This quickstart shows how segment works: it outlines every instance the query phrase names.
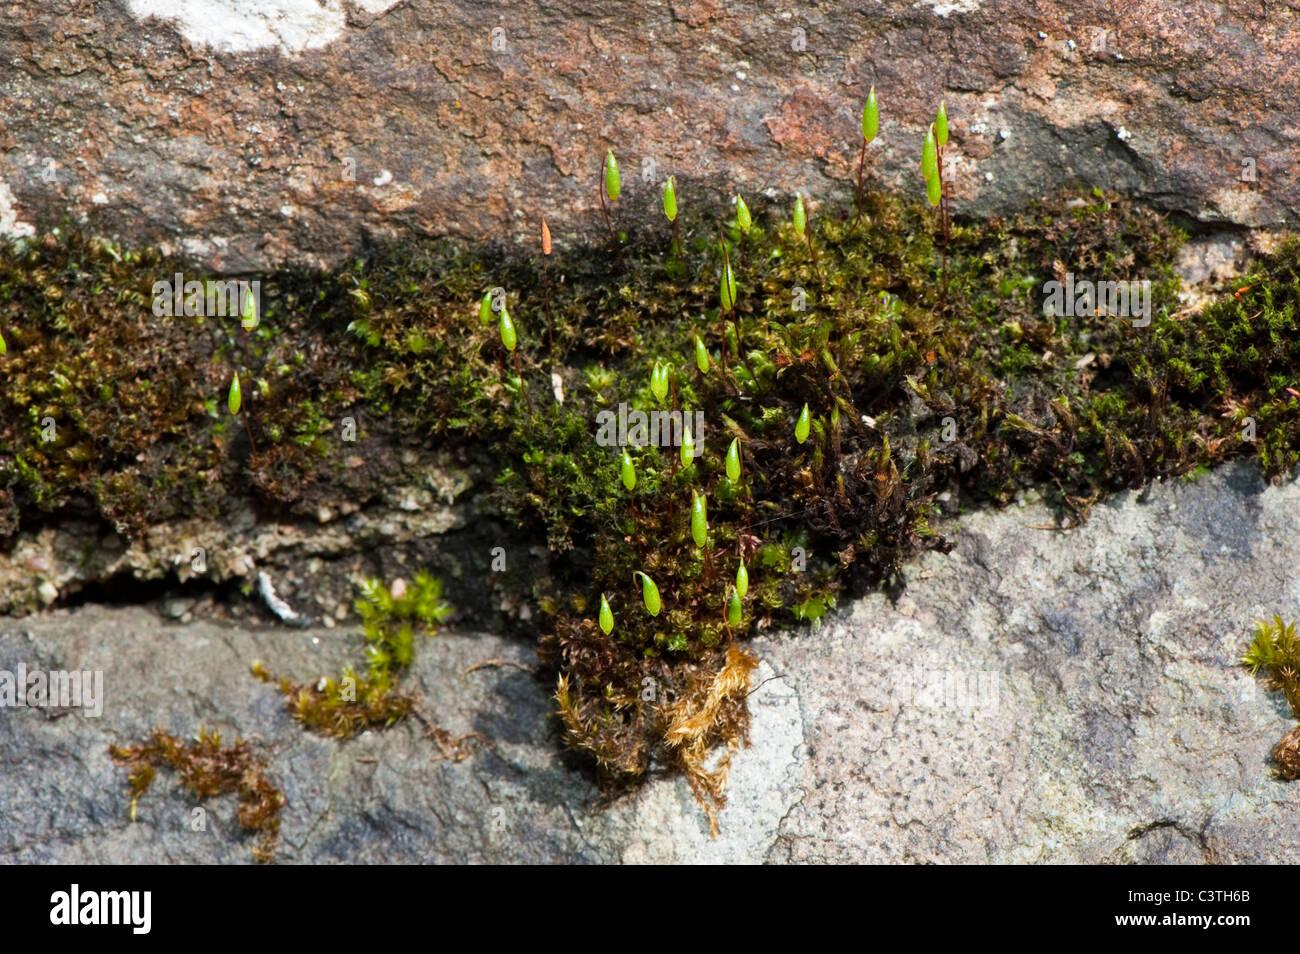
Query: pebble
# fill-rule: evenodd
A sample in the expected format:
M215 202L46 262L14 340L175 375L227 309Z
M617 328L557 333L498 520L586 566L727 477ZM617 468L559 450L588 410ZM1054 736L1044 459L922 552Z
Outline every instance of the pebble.
M59 592L56 586L51 582L43 579L37 587L37 594L43 606L48 606L54 603L58 598Z
M193 608L196 602L194 598L175 595L169 595L164 597L160 606L160 613L165 619L182 620Z

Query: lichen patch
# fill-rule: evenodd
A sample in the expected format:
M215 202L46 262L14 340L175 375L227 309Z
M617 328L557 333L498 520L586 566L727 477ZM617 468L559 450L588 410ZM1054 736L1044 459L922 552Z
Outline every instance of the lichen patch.
M275 47L285 54L321 48L340 38L345 31L348 5L337 0L174 0L128 0L127 7L139 19L154 17L170 21L189 42L224 52L240 53ZM396 4L396 0L361 0L351 5L373 15L385 12Z

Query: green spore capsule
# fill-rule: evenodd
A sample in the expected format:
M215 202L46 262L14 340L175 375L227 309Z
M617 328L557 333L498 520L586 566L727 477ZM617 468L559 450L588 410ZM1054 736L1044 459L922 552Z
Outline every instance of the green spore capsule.
M658 402L662 403L666 400L669 389L669 367L658 360L652 368L650 386L652 394Z
M7 354L7 344L2 333L0 333L0 356L3 356Z
M870 89L862 115L861 127L863 136L867 143L873 142L878 133L878 109L876 92L874 84Z
M480 301L478 314L480 323L484 325L489 324L492 318L492 291L485 292Z
M938 174L936 141L934 125L931 125L927 131L923 146L921 169L923 177L927 182L932 178L937 178Z
M617 200L621 193L621 177L617 160L611 150L607 150L604 165L604 186L607 197L612 201Z
M614 617L609 603L605 595L602 593L599 612L599 624L600 628L605 635L609 635L612 631L614 627Z
M675 221L678 213L675 177L670 175L665 181L663 188L663 208L666 219L671 223Z
M727 608L727 622L730 627L737 628L741 625L743 609L741 599L736 589L732 588Z
M926 189L927 199L931 205L937 207L940 203L942 199L942 185L937 175L930 178L926 181Z
M260 322L256 298L251 290L246 290L243 296L241 315L241 325L245 331L251 331L257 328Z
M228 391L227 404L229 412L232 416L238 416L242 405L242 394L239 376L237 372L233 377Z
M747 569L743 559L740 559L737 569L735 580L735 587L741 598L747 596L749 582Z
M735 307L738 289L733 270L729 262L724 262L720 280L719 301L723 312L731 312Z
M802 408L796 423L794 432L796 440L799 444L805 443L810 433L811 424L809 407L806 402Z
M658 616L662 605L659 591L653 580L647 574L637 570L633 577L639 577L642 584L643 603L647 612L652 616Z
M693 541L698 548L702 548L706 545L708 529L707 518L707 502L706 495L697 491L692 491L691 524L691 532Z
M805 234L807 219L804 201L800 192L796 197L793 213L793 220L794 228L798 236L802 238Z
M689 468L694 458L695 444L689 425L684 420L680 448L680 461L683 468ZM687 417L684 412L683 418Z
M734 484L738 482L741 474L741 464L738 438L733 438L727 450L725 461L725 470L728 480Z
M736 195L736 222L737 226L741 232L748 232L752 226L752 219L750 211L742 196Z
M517 335L515 327L506 307L503 302L499 314L499 332L502 344L510 352L514 352L517 346Z
M942 148L947 145L949 137L948 119L946 111L946 103L941 102L936 114L934 125L936 142L938 147Z
M635 489L637 481L637 476L634 464L626 447L622 452L620 468L620 474L621 480L626 490L630 492Z
M697 334L694 338L694 352L696 365L701 374L707 374L711 366L710 358L707 350L700 337Z

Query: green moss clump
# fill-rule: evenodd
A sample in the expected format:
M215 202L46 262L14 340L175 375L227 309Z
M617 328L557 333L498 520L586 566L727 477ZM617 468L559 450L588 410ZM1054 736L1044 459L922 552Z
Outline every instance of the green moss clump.
M1131 332L1097 320L1045 319L1035 293L1065 260L1099 280L1152 279L1155 313L1166 319L1176 303L1171 262L1179 237L1157 217L1105 199L1033 212L1012 220L958 225L950 236L946 269L919 209L877 195L867 200L864 226L823 214L815 219L817 261L789 223L777 220L730 232L724 254L707 232L670 257L665 244L635 243L595 271L582 251L551 264L568 279L543 302L532 272L504 278L521 343L527 403L512 391L490 326L475 332L477 286L450 312L466 333L446 339L455 354L409 356L401 342L433 332L417 307L427 303L428 280L368 285L367 327L385 327L369 363L379 380L401 381L386 397L426 429L453 419L505 451L500 498L521 523L545 528L556 561L538 591L546 617L542 656L559 672L557 695L568 744L590 755L611 781L637 779L655 758L681 767L701 792L721 792L720 778L704 769L701 747L681 744L684 711L711 713L691 739L730 744L743 737L747 716L740 684L728 705L703 706L715 687L747 667L734 645L761 626L823 617L848 582L889 580L917 548L946 545L933 528L941 492L999 502L1044 481L1066 500L1093 499L1102 487L1138 481L1128 456L1106 461L1075 454L1075 414L1093 395L1078 362L1091 348L1131 349ZM703 412L702 455L683 468L674 447L630 448L638 482L629 494L620 475L621 449L595 440L601 413L620 408ZM727 583L743 558L752 580L738 627L726 621ZM735 269L739 294L732 315L719 314L716 279L725 258ZM691 537L689 515L694 492L708 495L709 538L701 549ZM635 572L656 580L665 608L653 617L641 608ZM482 387L461 392L441 386L456 369L476 368ZM725 475L725 453L734 438L744 450L743 477L734 482ZM607 593L619 620L609 636L599 629L594 609ZM650 391L651 369L660 361L671 369L671 398ZM1123 409L1136 397L1133 378L1116 375L1109 389ZM794 439L794 422L806 404L812 411L807 442ZM550 400L549 372L559 368L565 400ZM491 413L458 415L452 403L472 407L491 401ZM708 372L700 372L696 336L709 352ZM486 269L481 286L498 283Z
M421 570L409 585L402 582L389 587L376 578L363 581L361 596L354 605L362 620L367 652L367 664L364 674L349 666L339 678L323 677L315 683L301 684L282 677L277 683L292 717L310 731L337 738L349 738L370 727L389 727L414 711L415 699L399 689L400 676L414 660L417 635L434 636L437 625L449 617L453 609L442 600L442 582ZM273 679L260 662L253 663L253 675L266 682Z
M250 335L241 331L238 316L155 316L154 286L179 272L198 282L200 275L152 250L132 250L79 234L55 234L0 248L0 322L8 341L0 393L0 539L15 533L21 517L33 522L71 511L97 516L129 537L165 521L203 516L218 519L251 493L272 505L301 503L315 482L348 480L348 468L329 440L337 420L359 406L361 392L349 381L354 360L346 348L320 349L320 337L338 308L329 301L338 286L296 273L279 273L264 282L260 326ZM236 370L244 381L246 417L257 434L255 454L245 432L223 413L226 393ZM347 344L340 326L332 341Z
M205 389L198 384L204 368L187 359L196 346L179 325L160 327L152 317L150 292L152 277L169 266L152 251L127 251L79 236L50 236L23 249L11 248L0 256L0 319L10 338L0 405L0 485L7 490L7 512L0 515L0 528L16 529L18 509L51 512L88 499L109 522L140 527L168 515L162 499L183 500L200 512L211 503L206 476L219 466L220 454L211 441L180 456L170 438L201 426Z
M1273 475L1288 472L1300 462L1300 383L1296 374L1300 361L1300 240L1291 237L1270 257L1257 261L1235 290L1194 315L1177 314L1161 328L1154 347L1135 372L1156 383L1167 406L1160 417L1169 447L1182 446L1184 455L1210 465L1239 452L1248 443L1265 471Z
M704 751L744 740L750 659L740 647L757 629L825 616L845 590L900 583L902 562L921 548L946 548L939 520L968 506L1009 503L1029 489L1043 489L1065 520L1081 520L1104 494L1249 455L1275 476L1298 462L1300 247L1293 239L1257 265L1239 290L1196 315L1182 309L1173 263L1182 235L1154 212L1096 193L1033 206L1020 215L980 222L954 220L938 233L923 206L864 194L859 217L850 210L813 210L801 239L783 210L756 207L746 228L678 215L673 237L657 218L612 255L559 247L545 261L442 241L378 248L333 276L275 275L264 280L264 322L251 346L228 324L144 318L139 290L162 263L72 238L0 255L0 319L10 344L5 366L14 383L0 398L1 533L12 532L18 511L61 512L85 500L128 529L254 493L268 507L305 507L316 494L378 494L392 477L385 448L449 448L495 472L499 509L548 542L551 558L536 583L542 658L554 675L565 740L616 783L637 780L655 760L680 767L714 808L724 770L705 768ZM339 735L410 712L387 679L400 670L401 645L384 643L389 670L358 675L356 701L339 697L341 681L294 688L304 722ZM1045 311L1045 282L1149 282L1151 320ZM699 455L683 465L676 446L615 446L598 438L603 414L654 411L688 413ZM212 411L238 363L260 453L243 453L237 430ZM375 430L355 471L330 433L344 409L360 411ZM507 353L485 295L510 309L518 346ZM738 621L728 615L729 587L742 560L750 578ZM51 409L71 425L57 444L41 445L37 425ZM657 582L663 610L652 616L642 608L636 572ZM705 546L691 536L692 495L708 498ZM727 264L735 276L734 307L719 311L720 275ZM157 391L139 366L182 370ZM668 369L669 389L660 399L649 385L656 362ZM726 475L726 454L734 439L743 464L738 480ZM607 635L595 620L603 593L616 621ZM637 480L629 492L620 465L626 448ZM683 181L681 209L697 210Z
M1279 616L1275 615L1271 621L1261 621L1256 623L1253 641L1241 663L1251 670L1252 675L1263 673L1271 690L1282 692L1295 717L1300 720L1300 643L1295 624L1288 624Z
M183 786L201 801L229 793L237 793L239 797L238 821L241 828L258 836L252 854L258 862L272 862L280 828L280 814L286 800L279 789L266 777L264 762L254 754L246 741L238 738L231 746L223 746L219 732L200 729L197 738L187 743L161 730L155 730L146 742L130 745L112 745L109 750L111 758L127 767L131 799L130 818L135 821L138 800L149 789L160 767L175 771Z
M1266 687L1270 690L1282 692L1295 718L1300 719L1300 641L1295 624L1289 624L1276 614L1271 621L1257 621L1252 643L1241 663L1257 676L1263 674ZM1300 725L1288 731L1273 749L1273 758L1277 777L1287 780L1300 779Z

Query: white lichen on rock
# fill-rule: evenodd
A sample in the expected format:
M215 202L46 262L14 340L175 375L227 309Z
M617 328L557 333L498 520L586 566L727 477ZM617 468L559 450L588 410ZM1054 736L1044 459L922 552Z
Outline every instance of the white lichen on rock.
M946 17L953 13L960 14L971 13L979 10L982 4L980 0L921 0L913 6L920 7L930 7L937 17Z
M14 207L14 197L8 185L0 180L0 236L5 236L11 238L23 238L34 234L34 227L30 224L19 220L17 211Z
M323 47L342 37L347 21L347 5L376 16L395 6L398 0L354 0L347 4L340 0L127 0L127 8L139 19L154 17L172 22L189 42L224 52L244 52L277 47L281 52L292 53Z

